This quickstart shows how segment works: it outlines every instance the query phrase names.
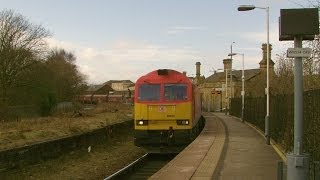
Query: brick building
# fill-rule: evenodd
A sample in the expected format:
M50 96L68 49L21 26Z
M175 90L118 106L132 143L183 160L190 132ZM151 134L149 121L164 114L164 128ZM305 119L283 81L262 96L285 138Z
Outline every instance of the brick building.
M199 84L199 87L202 94L202 106L204 111L219 111L229 107L230 98L235 97L241 97L242 81L242 70L234 70L230 71L232 68L232 59L223 59L224 68L224 72L216 72L205 79L204 82ZM262 43L262 59L259 63L260 67L256 69L245 69L244 73L245 79L245 96L257 97L265 95L266 80L267 64L267 45ZM270 44L269 65L269 77L270 81L275 77L274 66L275 63L271 60L271 53L272 47ZM232 78L232 84L230 83Z

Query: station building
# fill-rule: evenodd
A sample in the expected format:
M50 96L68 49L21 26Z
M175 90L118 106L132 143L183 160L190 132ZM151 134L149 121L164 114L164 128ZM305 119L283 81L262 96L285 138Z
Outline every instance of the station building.
M216 72L203 80L201 80L200 71L200 63L196 63L196 78L199 77L200 81L196 82L201 91L202 101L202 107L204 111L221 111L229 107L230 99L236 97L241 97L242 83L242 70L232 70L230 74L230 69L232 69L232 59L223 59L224 71L222 72ZM265 96L265 91L267 79L267 44L262 44L262 59L259 63L260 67L256 69L244 69L245 83L245 96L256 97L260 97ZM271 53L272 47L270 44L269 59L269 85L273 78L275 78L274 63L271 59Z

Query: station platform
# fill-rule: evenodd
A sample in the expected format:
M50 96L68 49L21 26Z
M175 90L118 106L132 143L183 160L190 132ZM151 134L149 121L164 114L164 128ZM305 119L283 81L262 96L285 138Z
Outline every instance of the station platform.
M195 140L165 166L148 179L200 179L237 180L266 180L277 179L277 163L282 160L280 157L271 145L266 145L265 139L254 129L248 125L242 122L237 118L221 113L205 113L206 124L203 130L196 140Z

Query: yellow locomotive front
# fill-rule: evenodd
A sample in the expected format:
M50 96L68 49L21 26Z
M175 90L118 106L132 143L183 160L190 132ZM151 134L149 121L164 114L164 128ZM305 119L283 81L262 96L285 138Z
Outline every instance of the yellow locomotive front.
M198 123L199 113L196 111L195 106L193 86L190 80L186 76L179 72L165 69L166 70L160 70L154 71L138 79L136 83L135 90L134 124L135 132L135 145L156 150L160 147L174 147L183 146L191 142L200 130L194 128Z

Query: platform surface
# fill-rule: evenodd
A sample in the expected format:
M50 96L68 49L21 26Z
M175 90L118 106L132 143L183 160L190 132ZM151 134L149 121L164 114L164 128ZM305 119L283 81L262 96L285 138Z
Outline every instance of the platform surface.
M281 159L271 145L266 145L265 140L258 132L248 125L243 123L237 118L221 113L205 113L206 125L201 133L195 141L194 141L164 167L151 177L148 179L163 179L167 180L174 179L204 179L235 180L268 180L277 178L277 162L281 160Z

